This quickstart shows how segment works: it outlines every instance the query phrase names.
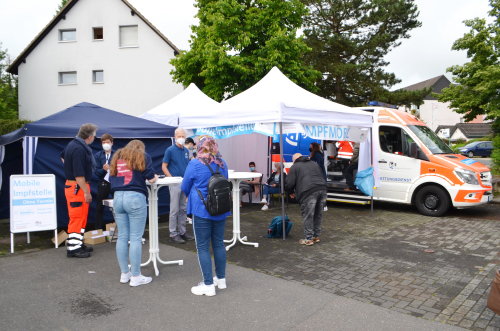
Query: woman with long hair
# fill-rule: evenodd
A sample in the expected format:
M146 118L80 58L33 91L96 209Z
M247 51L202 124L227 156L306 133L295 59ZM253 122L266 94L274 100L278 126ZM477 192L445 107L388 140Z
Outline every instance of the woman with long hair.
M214 172L218 170L225 178L228 178L228 168L226 163L219 152L217 143L211 136L202 136L197 145L197 154L196 159L191 160L185 172L182 183L181 188L188 198L187 213L193 215L193 224L199 263L204 281L191 288L191 292L196 295L214 296L216 294L215 289L215 285L220 289L226 289L226 283L225 273L226 265L226 252L223 240L224 236L225 221L230 212L225 213L217 216L212 216L207 210L197 191L198 189L205 200L208 193L208 183L212 173L208 167L212 168ZM210 243L213 251L216 277L212 277L212 264L210 252Z
M114 214L118 229L118 240L116 246L116 254L121 272L120 283L127 283L131 286L137 286L150 283L152 278L141 275L140 267L142 252L142 237L144 232L147 215L147 194L146 179L152 184L158 179L153 170L151 157L145 151L145 144L139 140L132 140L123 148L118 150L113 157L110 166L110 177L111 189L114 195L113 202Z
M310 150L310 159L315 162L320 166L322 173L325 179L327 178L326 173L326 171L324 163L324 155L322 151L319 143L314 142L310 144L309 152Z

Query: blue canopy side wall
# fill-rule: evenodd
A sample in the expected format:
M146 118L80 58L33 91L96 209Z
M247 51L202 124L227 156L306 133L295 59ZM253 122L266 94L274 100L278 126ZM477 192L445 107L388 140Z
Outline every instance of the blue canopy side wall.
M22 140L19 140L12 143L5 145L5 156L2 165L2 186L0 190L0 218L2 219L10 217L10 202L9 198L10 194L10 176L16 174L23 174L23 155Z
M71 139L53 138L39 138L35 158L33 170L33 174L42 174L53 173L56 177L56 190L57 204L58 228L65 228L68 223L68 217L64 192L64 175L63 164L60 158L60 154ZM171 145L171 139L140 139L145 143L147 153L151 155L155 172L161 175L161 164L164 152L167 147ZM160 190L158 198L159 214L168 214L169 210L169 199L168 190ZM127 144L132 139L115 139L113 149L116 150ZM95 223L95 202L93 202L89 211L88 225ZM91 145L94 153L102 149L100 142L98 139ZM91 183L91 188L94 198L97 191L97 181L94 179ZM109 212L104 219L109 221L113 218Z

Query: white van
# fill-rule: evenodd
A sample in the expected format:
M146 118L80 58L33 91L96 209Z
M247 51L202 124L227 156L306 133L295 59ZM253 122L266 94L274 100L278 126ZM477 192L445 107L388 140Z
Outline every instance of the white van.
M450 207L463 208L487 203L492 200L492 176L489 168L476 160L455 153L437 135L420 120L408 113L394 109L378 107L359 107L361 109L375 113L373 130L378 134L379 142L374 141L374 148L378 149L378 164L380 184L374 191L373 200L386 201L414 205L420 213L430 216L440 216L446 213ZM346 191L341 169L335 164L338 160L330 159L327 166L328 180L328 200L354 203L369 204L371 198L364 195L358 191Z

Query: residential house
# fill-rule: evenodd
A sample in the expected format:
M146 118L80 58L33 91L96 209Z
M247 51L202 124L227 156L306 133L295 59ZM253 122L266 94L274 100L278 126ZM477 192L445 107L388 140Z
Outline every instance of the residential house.
M8 72L19 75L19 117L23 119L37 120L81 102L88 102L131 115L139 115L181 92L184 87L173 82L170 73L173 67L168 63L180 50L157 29L126 0L70 0L66 5L35 38L8 68Z
M440 125L435 131L438 136L443 139L448 139L451 141L463 140L467 141L472 139L485 137L492 133L492 123L459 123L452 126Z

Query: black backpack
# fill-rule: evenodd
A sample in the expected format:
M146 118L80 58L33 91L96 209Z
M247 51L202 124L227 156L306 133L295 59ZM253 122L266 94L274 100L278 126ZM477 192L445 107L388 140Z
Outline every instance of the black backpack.
M215 173L209 164L205 164L209 169L212 174L209 180L207 189L208 193L206 199L204 199L201 192L196 187L196 189L201 200L204 204L209 214L213 216L217 216L225 213L230 211L232 207L232 183L219 172L219 168L218 164Z

